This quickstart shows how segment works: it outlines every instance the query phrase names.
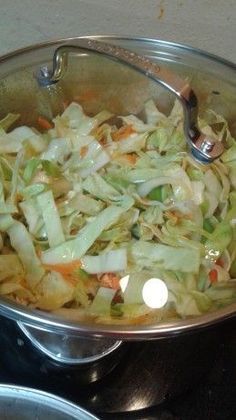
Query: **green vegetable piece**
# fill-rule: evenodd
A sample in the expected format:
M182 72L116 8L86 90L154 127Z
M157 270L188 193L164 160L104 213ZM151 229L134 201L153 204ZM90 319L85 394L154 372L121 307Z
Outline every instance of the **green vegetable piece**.
M204 219L203 225L203 229L208 232L211 233L214 231L214 227L211 222L210 219Z
M224 221L222 221L222 222L218 224L212 234L212 237L205 242L205 247L206 253L210 259L215 260L219 257L228 246L230 244L232 237L232 229L229 223Z
M111 316L115 318L121 318L123 316L123 312L122 309L123 305L119 304L116 304L112 303L111 306Z
M59 168L56 163L54 163L48 160L42 160L41 162L44 170L48 176L58 177L60 176L60 172Z
M76 269L74 272L74 274L77 275L80 280L85 281L89 279L90 278L90 274L87 273L84 269L80 268Z
M230 274L231 278L236 278L236 260L234 260L231 265L230 270Z
M209 281L208 276L206 271L202 266L199 271L199 272L197 280L197 287L198 291L203 292L205 291L209 284Z
M40 163L40 159L35 158L31 158L27 163L24 170L23 177L24 181L28 184L32 179L35 174L38 167Z
M140 225L137 223L136 223L132 226L131 231L131 233L134 238L139 240L141 236Z
M159 187L154 188L147 196L148 199L162 202L162 186L157 186Z

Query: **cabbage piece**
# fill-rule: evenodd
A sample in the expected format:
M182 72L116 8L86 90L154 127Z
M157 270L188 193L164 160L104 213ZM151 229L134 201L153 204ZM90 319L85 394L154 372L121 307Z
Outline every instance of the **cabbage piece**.
M200 310L196 300L194 296L188 293L182 293L177 296L175 303L176 310L177 312L181 317L194 316L200 315L202 311Z
M150 273L145 271L141 272L137 272L129 274L126 278L127 278L127 286L125 287L124 294L124 303L125 305L136 304L144 304L143 296L142 294L143 288L148 279L154 277L159 277L160 279L160 273L155 272L155 276L154 276ZM125 278L121 279L121 289L122 287L122 280L123 282Z
M137 133L146 133L147 135L147 132L152 131L156 129L156 126L153 124L146 124L140 119L134 115L129 115L127 116L122 116L120 117L125 124L130 125L132 126Z
M204 199L204 189L205 187L203 182L199 180L200 181L191 181L191 185L193 193L193 200L196 205L199 205L203 203Z
M183 168L179 167L176 165L177 166L166 170L166 174L167 176L171 176L173 179L172 187L175 198L177 201L190 200L194 198L193 196L193 192L191 182L186 172Z
M221 283L217 283L213 285L205 291L205 294L218 306L225 305L231 303L236 297L236 282L231 281L233 282Z
M93 301L88 310L89 314L98 315L110 315L111 309L111 303L116 293L116 290L108 288L102 287L100 287Z
M123 178L132 183L141 183L163 176L163 169L145 168L141 168L139 169L132 169L130 170L126 173L124 173L124 169L120 170L120 175L122 178L122 172L123 174Z
M163 185L169 184L173 185L175 182L174 178L162 176L164 177L159 177L156 179L152 179L143 183L139 186L137 190L138 194L142 197L146 197L153 189Z
M81 193L77 193L69 202L66 206L68 207L68 206L83 213L87 215L95 216L97 214L101 211L103 207L103 203L88 196Z
M232 185L235 190L236 188L236 161L231 162L227 163L227 166L229 170L229 178Z
M0 281L7 279L5 278L14 277L23 277L24 271L21 263L18 256L14 254L8 254L6 255L0 255Z
M44 264L51 264L64 263L79 259L82 257L93 244L95 240L99 237L102 232L117 221L121 214L125 212L128 208L111 205L105 209L92 221L86 224L79 232L79 233L75 239L66 242L53 249L43 252L42 256L42 260Z
M155 266L156 265L163 268L167 270L178 270L183 272L187 272L196 273L199 271L200 261L200 253L199 249L195 249L179 247L173 247L165 245L160 244L156 244L143 241L139 241L134 243L130 247L130 252L132 259L138 266L145 267Z
M204 212L204 216L205 218L209 218L214 215L215 211L217 208L219 204L219 202L217 198L212 194L208 191L205 191L204 194L204 200L202 204L204 205L203 212Z
M152 126L155 125L156 125L162 121L166 121L167 119L166 115L165 115L159 111L156 105L153 100L149 100L145 103L144 107L147 124Z
M158 225L156 224L162 224L164 221L163 217L163 213L160 207L156 206L150 206L149 208L144 211L143 211L141 216L145 223L152 224Z
M85 135L89 134L92 129L97 123L94 119L86 116L83 111L82 107L78 104L74 102L72 102L66 109L62 114L62 118L66 118L67 119L69 123L69 127L75 129L79 129L80 133L80 134Z
M122 316L122 319L126 319L126 323L133 319L137 318L142 317L151 313L152 309L147 306L147 305L139 303L138 304L134 303L129 304L125 303L127 304L117 304L112 307L112 311L116 310L117 312L117 307ZM155 322L161 321L161 320L163 316L163 311L161 310L155 310ZM115 320L113 318L113 324Z
M122 248L103 253L97 256L90 256L86 255L81 259L82 267L85 271L91 274L94 274L110 272L117 272L125 270L127 266L127 253L126 249Z
M206 257L212 261L216 261L229 245L232 239L232 227L231 227L229 222L225 221L220 222L222 223L217 224L215 229L211 236L212 237L205 242L205 247Z
M35 131L30 128L26 126L20 126L15 129L9 133L10 138L11 138L16 142L21 145L21 148L23 146L23 142L27 141L28 144L38 153L42 152L45 148L46 146L46 142L42 136L35 133Z
M60 219L53 195L51 191L47 191L37 196L37 204L41 210L44 222L46 228L49 245L51 247L55 247L59 245L65 241L65 239Z
M37 289L37 295L39 295L36 306L41 309L46 310L54 310L58 309L68 302L72 300L74 292L74 286L65 280L61 274L57 272L52 271L45 275L39 285Z
M14 220L11 215L7 214L2 214L4 215L0 215L0 231L3 232L7 231L14 223Z
M110 157L108 154L100 144L97 140L92 140L87 147L83 157L83 167L80 169L79 167L79 172L82 178L84 178L100 169L104 166L110 161Z
M41 151L45 148L45 143L41 136L37 135L33 130L26 126L18 127L9 133L6 133L2 128L0 131L0 153L4 154L5 153L17 153L21 150L23 146L23 142L27 140L32 147L37 151Z
M206 190L212 194L219 200L221 195L222 189L222 187L218 179L214 173L211 169L209 169L205 172L204 177L204 182L206 186Z
M41 162L40 159L36 158L31 158L33 159L28 160L24 169L23 177L24 181L28 184L31 180L35 174L37 169Z
M6 134L3 130L1 131L0 132L0 152L1 154L10 153L16 153L20 151L22 147L22 143L11 137L10 134Z
M22 198L28 199L36 196L44 191L48 188L48 185L44 183L35 183L19 190L20 194L24 197Z
M164 176L159 176L154 179L149 179L151 180L145 182L138 187L138 194L143 197L147 196L153 189L157 187L162 185L169 184L172 186L173 192L176 200L180 201L185 200L189 200L193 199L193 192L191 182L188 177L185 171L181 168L171 168L165 171Z
M121 153L126 153L137 152L144 148L146 143L147 135L148 134L139 134L133 133L124 139L118 141L117 144L117 150Z
M220 201L225 202L228 198L229 193L231 188L230 183L230 179L228 176L228 171L226 166L224 165L219 161L217 161L213 166L215 171L218 175L220 179L222 186L222 191L220 197Z
M17 207L13 204L9 203L10 204L5 203L5 201L3 187L2 183L0 181L0 215L8 214L13 213L17 213L18 211Z
M18 152L16 157L15 160L12 175L10 192L10 196L9 200L10 200L12 204L15 204L16 196L19 186L20 187L24 184L20 176L20 170L23 160L24 156L24 152L23 150Z
M26 279L31 289L35 287L41 279L44 273L44 270L39 259L36 254L31 237L24 225L18 221L14 221L13 223L7 230L8 236L9 234L11 244L17 253L23 265L26 272Z
M236 141L230 148L223 153L220 159L225 163L232 162L232 161L236 161Z
M67 139L63 138L58 138L51 140L51 141L47 149L40 156L42 160L47 160L51 161L58 162L61 164L63 164L65 160L69 155L71 152L71 145L69 141Z
M18 212L17 207L13 204L0 203L0 214L2 214L17 213Z
M85 181L83 181L82 185L83 189L96 197L106 201L107 200L112 200L117 197L119 196L119 192L104 180L102 176L96 173L92 175L87 177Z
M39 232L42 228L44 225L44 223L41 211L38 205L36 200L32 198L22 202L19 205L23 213L28 225L29 231L32 234L37 237Z

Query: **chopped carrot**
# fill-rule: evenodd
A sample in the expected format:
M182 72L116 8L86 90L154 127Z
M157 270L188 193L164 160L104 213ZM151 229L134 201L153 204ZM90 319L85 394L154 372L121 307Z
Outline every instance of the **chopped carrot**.
M219 258L218 258L216 262L216 264L223 268L224 268L224 263L223 259Z
M123 140L131 135L131 134L136 133L136 132L131 125L127 125L122 127L113 133L112 134L113 141L118 141Z
M212 269L209 273L209 279L211 283L216 283L218 279L218 273L216 269Z
M172 221L172 223L177 224L179 221L179 216L173 211L166 211L165 214L166 217Z
M101 286L111 288L117 290L120 288L120 282L119 284L120 278L114 273L107 273L103 274L99 281L101 284Z
M82 146L80 150L80 156L81 158L85 157L88 151L88 146Z
M48 121L45 117L39 116L37 120L38 125L43 129L48 130L54 127L55 126L51 123L53 122Z
M54 271L58 272L64 276L68 276L72 274L75 270L80 268L81 266L81 262L78 260L68 263L62 264L43 265L46 270Z
M136 162L138 157L137 156L135 153L128 153L130 154L125 154L124 156L129 163L133 165L135 165Z

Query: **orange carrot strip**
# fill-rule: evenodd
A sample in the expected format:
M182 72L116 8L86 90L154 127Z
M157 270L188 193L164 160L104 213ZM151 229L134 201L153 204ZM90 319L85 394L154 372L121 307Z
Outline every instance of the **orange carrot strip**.
M61 274L64 276L67 276L72 274L75 270L80 268L81 266L81 262L78 260L63 264L48 265L44 265L44 267L46 270L59 272Z
M131 135L131 134L136 133L136 132L131 125L127 125L122 127L113 133L112 134L113 141L119 141L124 139Z
M54 125L49 121L45 118L41 116L39 116L37 120L38 123L40 127L46 130L48 130L54 127Z
M218 274L216 269L212 269L209 273L209 279L211 283L216 283L218 279Z
M88 146L82 146L80 150L80 156L81 158L85 157L88 152Z
M129 154L125 154L124 156L129 163L133 165L136 163L138 157L135 153L131 153Z

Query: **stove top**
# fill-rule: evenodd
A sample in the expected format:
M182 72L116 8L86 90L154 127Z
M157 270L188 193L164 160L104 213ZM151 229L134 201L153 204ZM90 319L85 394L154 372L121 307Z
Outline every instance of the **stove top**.
M97 415L104 420L108 419L177 420L236 420L236 320L220 324L216 327L195 333L157 341L130 343L124 343L118 363L114 369L99 381L84 385L80 380L82 371L75 368L63 367L41 355L22 335L15 322L0 318L0 338L1 342L0 363L0 382L17 384L42 389L72 400Z

